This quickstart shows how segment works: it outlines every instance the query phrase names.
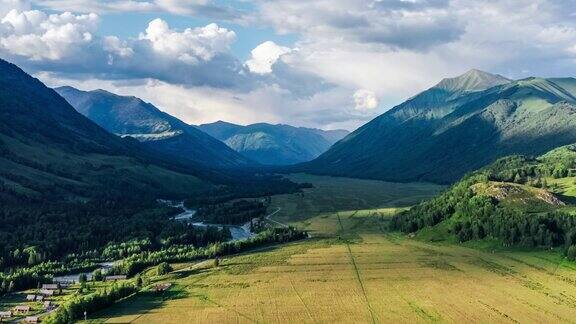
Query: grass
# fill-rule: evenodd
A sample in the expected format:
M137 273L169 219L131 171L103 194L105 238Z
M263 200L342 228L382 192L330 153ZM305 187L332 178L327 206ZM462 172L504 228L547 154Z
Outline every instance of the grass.
M407 322L572 322L576 312L576 264L565 261L558 253L547 251L527 251L491 250L499 242L471 243L467 246L447 242L431 242L426 240L440 236L444 229L439 228L414 238L387 231L388 220L393 213L442 188L421 184L404 184L370 183L368 191L361 181L296 175L299 180L305 178L317 186L304 194L273 197L273 208L283 208L276 219L312 230L311 239L223 259L216 269L208 263L178 265L179 270L161 279L173 283L174 295L164 297L145 291L123 301L100 313L92 315L90 322L125 323L235 323L302 322L307 323L352 322L366 323Z

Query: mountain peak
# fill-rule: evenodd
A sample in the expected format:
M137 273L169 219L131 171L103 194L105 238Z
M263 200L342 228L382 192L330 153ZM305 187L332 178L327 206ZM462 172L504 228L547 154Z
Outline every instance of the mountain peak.
M476 69L472 69L457 77L444 79L434 87L446 90L452 92L469 92L485 90L492 87L509 83L512 81L498 74L493 74Z

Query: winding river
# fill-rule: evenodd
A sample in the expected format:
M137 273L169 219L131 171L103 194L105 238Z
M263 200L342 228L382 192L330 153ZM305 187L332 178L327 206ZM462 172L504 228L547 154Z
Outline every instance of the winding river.
M245 240L256 235L250 231L250 221L241 226L235 225L217 224L213 224L201 222L194 222L193 219L196 213L195 210L186 208L183 202L179 202L175 203L170 201L160 200L160 202L168 205L174 207L182 208L184 211L174 217L174 220L185 222L197 227L206 227L211 226L221 228L229 228L232 237L230 241ZM80 272L82 273L77 273L60 276L56 276L53 278L53 282L66 283L75 283L79 281L80 275L85 274L88 280L92 280L92 272ZM115 262L104 262L99 264L99 269L104 271L112 268L114 263Z
M250 231L250 221L241 226L237 225L215 224L208 223L202 222L195 222L193 219L197 210L189 209L185 206L183 202L176 203L162 200L161 202L173 207L177 207L183 209L184 211L174 217L175 220L180 221L186 222L194 226L199 227L206 227L211 226L221 228L228 228L230 231L232 237L231 241L243 240L251 237L256 235Z

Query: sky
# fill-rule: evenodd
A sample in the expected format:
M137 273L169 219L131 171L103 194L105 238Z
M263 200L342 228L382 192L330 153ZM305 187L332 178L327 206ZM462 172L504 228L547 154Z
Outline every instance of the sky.
M210 0L0 0L0 58L13 62L52 87L70 85L83 90L103 89L123 95L134 95L193 125L223 120L241 124L264 122L330 129L343 128L353 130L417 93L434 85L443 78L456 76L474 68L517 79L533 76L576 76L576 0Z

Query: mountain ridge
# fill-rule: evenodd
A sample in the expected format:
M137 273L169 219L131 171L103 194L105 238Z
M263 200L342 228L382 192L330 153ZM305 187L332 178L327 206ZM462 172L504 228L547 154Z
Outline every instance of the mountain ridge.
M501 84L479 91L473 83L463 82L468 86L473 87L475 91L464 91L460 88L451 91L434 87L424 91L369 122L336 144L329 150L313 161L301 165L294 170L322 174L368 178L393 181L429 181L441 183L449 183L457 180L467 172L477 169L504 155L515 154L537 155L555 147L576 142L576 117L572 113L576 102L573 98L576 93L576 78L555 78L549 79L535 78L506 82L495 75Z
M95 195L128 195L139 192L158 196L179 195L186 191L193 192L209 189L212 185L198 178L196 169L169 162L144 149L133 140L120 138L109 133L80 114L52 89L46 87L43 83L27 74L16 65L0 60L0 110L0 182L21 194L32 195L50 195L64 198L71 197L89 197Z
M133 96L121 96L105 90L84 91L69 87L60 87L55 90L71 103L79 112L110 132L123 137L131 136L155 150L186 159L210 168L232 169L253 166L253 162L229 148L224 144L198 129L162 111L153 105Z
M349 133L343 130L326 131L317 129L280 124L258 123L244 126L221 121L197 126L202 130L225 143L233 149L251 159L265 165L288 165L311 160L325 151L334 143Z

